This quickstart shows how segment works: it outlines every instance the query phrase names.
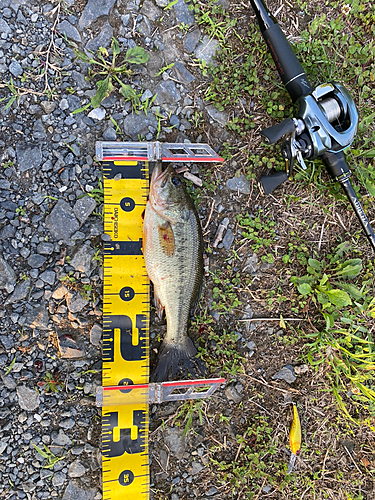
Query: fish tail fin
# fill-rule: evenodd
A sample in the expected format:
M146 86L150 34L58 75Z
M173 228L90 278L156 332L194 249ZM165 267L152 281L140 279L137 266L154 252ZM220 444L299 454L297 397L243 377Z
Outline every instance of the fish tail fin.
M204 364L200 359L196 358L197 351L189 337L185 337L184 341L179 344L168 344L167 342L163 342L158 356L156 365L154 369L151 377L154 382L160 382L175 378L177 376L184 376L185 378L189 375L196 377L205 373L206 369Z

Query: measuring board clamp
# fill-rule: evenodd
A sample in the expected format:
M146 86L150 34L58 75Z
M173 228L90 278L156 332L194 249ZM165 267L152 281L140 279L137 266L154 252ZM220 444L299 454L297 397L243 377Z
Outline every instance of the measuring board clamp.
M128 160L139 161L190 162L221 162L225 161L207 144L199 143L161 143L157 141L155 142L96 142L96 158L100 161L111 161L115 162ZM105 168L103 170L105 174Z
M180 401L198 399L202 399L210 397L220 385L225 383L225 378L217 378L215 379L205 379L178 381L171 381L159 383L132 385L126 385L97 387L96 392L96 406L101 407L119 405L138 404L146 401L151 404L174 401Z

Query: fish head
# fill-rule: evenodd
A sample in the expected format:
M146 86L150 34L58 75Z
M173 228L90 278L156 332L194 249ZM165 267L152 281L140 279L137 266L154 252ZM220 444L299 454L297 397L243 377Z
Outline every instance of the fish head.
M149 200L153 209L163 218L172 223L181 222L187 220L192 203L190 198L186 191L184 184L176 173L171 165L170 165L163 171L161 163L157 163L153 171L150 186Z

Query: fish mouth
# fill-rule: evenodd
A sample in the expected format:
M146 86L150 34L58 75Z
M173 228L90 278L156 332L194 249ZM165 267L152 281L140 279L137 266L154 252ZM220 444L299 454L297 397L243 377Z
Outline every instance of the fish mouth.
M164 171L162 165L162 164L163 163L159 162L155 165L152 175L151 184L157 185L159 187L164 187L167 179L171 172L172 167L169 165Z

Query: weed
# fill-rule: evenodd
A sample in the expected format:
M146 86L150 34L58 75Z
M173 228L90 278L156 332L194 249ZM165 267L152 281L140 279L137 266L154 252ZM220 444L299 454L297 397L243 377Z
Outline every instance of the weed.
M113 117L111 116L110 115L110 120L115 127L115 130L116 134L123 138L124 138L124 134L122 132L120 127Z
M204 424L203 423L203 414L202 407L205 403L203 399L201 400L191 401L187 401L182 404L177 415L173 420L174 425L180 426L179 418L180 419L184 417L182 421L185 425L183 433L183 436L187 435L191 431L193 430L193 419L196 413L197 413L200 425Z
M246 213L246 215L238 214L237 218L239 225L242 229L242 235L243 237L252 241L251 249L256 253L261 249L267 248L274 244L276 236L277 236L275 228L276 223L271 219L267 217L267 213L260 209L256 215ZM272 261L271 254L266 257L266 261L268 262Z
M58 457L51 452L47 446L43 443L43 448L45 449L42 449L36 445L32 442L31 443L39 455L46 459L47 464L43 466L43 468L48 469L52 469L56 463L64 459L66 457Z
M99 107L102 102L114 89L114 82L120 86L120 92L127 101L131 101L136 110L140 105L140 97L130 85L124 83L120 78L122 76L129 78L133 72L128 66L131 64L142 64L148 61L149 56L145 50L141 47L129 48L125 55L121 52L120 46L116 38L112 37L111 46L112 55L110 59L107 49L100 47L97 52L96 56L89 57L85 52L74 49L76 56L82 61L91 65L89 72L89 79L98 76L105 78L96 82L97 89L95 94L91 99L90 103L83 107L77 109L72 113L78 113L83 111L91 106L95 108Z
M166 71L170 69L174 66L174 63L170 63L170 64L165 66L161 68L157 74L154 76L156 77L161 75Z
M57 393L61 389L62 383L59 379L59 373L56 369L53 374L49 372L46 372L43 381L37 383L38 387L44 388L45 393Z
M312 258L308 259L307 274L301 277L294 276L290 279L295 285L305 304L309 302L315 304L325 320L325 327L319 328L316 332L306 335L310 342L307 346L308 350L308 360L312 365L329 364L331 371L330 378L338 406L349 416L340 391L348 392L348 384L352 393L352 398L358 408L362 407L374 413L375 392L372 371L375 367L375 345L371 331L371 324L375 317L375 300L369 292L374 281L373 266L369 265L368 279L352 281L363 273L363 264L360 258L345 259L344 255L350 250L350 245L345 242L338 246L335 252L327 255L325 259L318 260Z
M16 359L16 357L14 357L10 364L6 369L5 371L5 375L8 375L12 370L14 366Z
M73 271L68 271L70 272L66 275L58 279L63 283L65 282L71 284L75 283L76 282L76 278L72 275L74 274Z

